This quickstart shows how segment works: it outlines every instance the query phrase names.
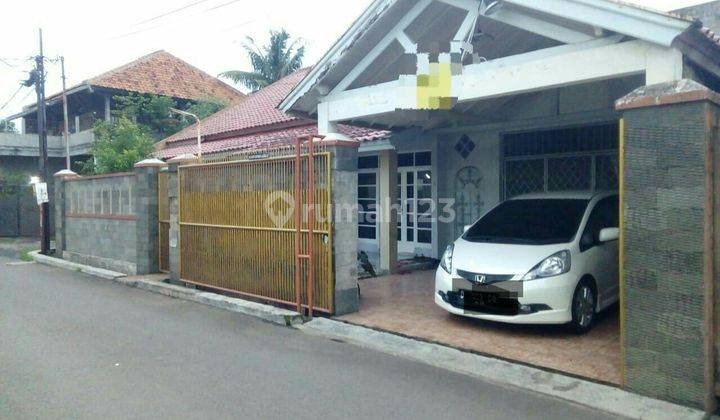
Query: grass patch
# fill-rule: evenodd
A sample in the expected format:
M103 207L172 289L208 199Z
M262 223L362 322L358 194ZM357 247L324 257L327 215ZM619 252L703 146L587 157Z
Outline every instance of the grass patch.
M30 254L30 252L34 251L34 248L25 248L27 249L23 249L20 253L20 259L23 261L30 262L34 260Z

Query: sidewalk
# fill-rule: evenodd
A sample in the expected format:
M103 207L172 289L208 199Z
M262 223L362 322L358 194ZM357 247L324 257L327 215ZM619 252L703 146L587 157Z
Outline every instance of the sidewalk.
M27 255L30 251L37 249L40 242L38 238L30 238L22 237L16 238L0 237L0 256L11 258L15 258L28 259L29 255Z

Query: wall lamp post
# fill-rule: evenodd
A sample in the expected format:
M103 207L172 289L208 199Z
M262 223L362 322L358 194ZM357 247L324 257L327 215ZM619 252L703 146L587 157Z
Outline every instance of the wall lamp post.
M173 113L184 116L193 118L196 122L197 134L197 146L198 150L197 153L198 159L202 162L201 136L201 122L200 118L196 115L192 113L185 111L173 108L169 109Z

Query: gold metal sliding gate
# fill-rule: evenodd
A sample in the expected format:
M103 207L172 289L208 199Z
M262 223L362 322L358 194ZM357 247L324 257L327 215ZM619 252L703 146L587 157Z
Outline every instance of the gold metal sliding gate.
M331 178L329 153L319 150L310 159L304 148L300 157L293 155L294 150L288 148L284 156L250 160L201 164L180 167L178 173L180 242L180 278L185 282L235 294L288 305L304 307L332 314L334 303L334 283L332 265L332 233L330 216ZM310 211L305 203L314 203Z
M169 241L170 219L170 215L168 191L168 172L160 172L158 175L158 218L159 260L159 268L161 272L170 272L169 255Z

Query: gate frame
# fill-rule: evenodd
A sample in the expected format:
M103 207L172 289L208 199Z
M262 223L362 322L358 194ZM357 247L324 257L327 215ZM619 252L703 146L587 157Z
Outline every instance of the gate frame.
M329 150L315 152L316 145L307 139L322 140L317 136L304 136L296 139L302 146L297 150L297 145L268 151L272 156L252 160L252 156L262 155L265 151L255 150L250 153L225 156L209 162L206 158L204 162L184 156L176 162L168 161L176 164L176 169L177 223L177 282L206 288L233 295L299 308L298 313L302 313L306 307L310 318L316 312L335 314L336 283L334 261L334 217L332 209L328 209L328 230L316 231L314 224L314 196L309 207L310 215L307 229L299 229L300 239L304 233L308 233L308 238L312 239L314 234L320 233L327 236L328 255L327 260L327 271L330 278L328 284L330 288L329 294L328 308L316 308L314 300L314 282L308 279L314 279L314 264L309 256L314 255L314 244L308 239L309 249L306 255L296 251L295 282L300 278L299 261L310 260L307 285L309 294L307 302L302 302L302 285L296 288L296 301L294 302L221 287L182 278L182 226L189 226L228 228L246 228L252 230L264 230L284 232L293 232L298 236L298 229L229 226L211 225L183 222L181 206L183 172L189 168L219 166L262 161L295 161L297 166L298 158L308 157L308 168L313 170L311 178L314 182L314 157L325 156L326 160L325 176L327 181L328 204L332 206L333 190L333 153ZM301 183L302 173L296 170L293 182L296 187ZM297 200L301 197L296 193L296 218L303 216L297 204ZM315 192L315 183L308 183L308 195ZM302 154L301 147L310 144L311 152ZM171 216L172 220L172 205L170 205ZM295 157L291 154L294 149ZM174 252L170 246L170 253Z

